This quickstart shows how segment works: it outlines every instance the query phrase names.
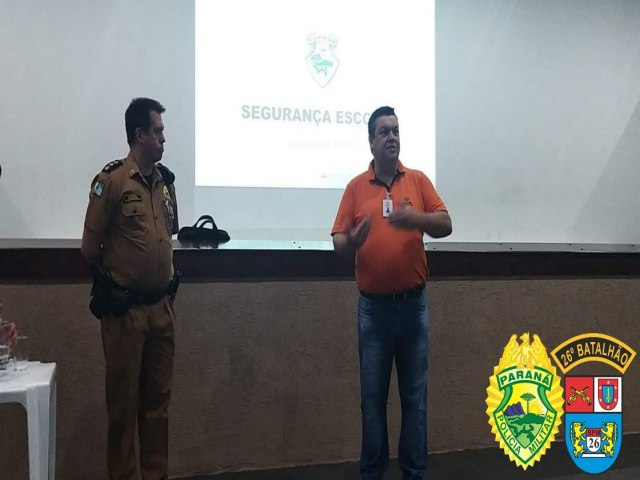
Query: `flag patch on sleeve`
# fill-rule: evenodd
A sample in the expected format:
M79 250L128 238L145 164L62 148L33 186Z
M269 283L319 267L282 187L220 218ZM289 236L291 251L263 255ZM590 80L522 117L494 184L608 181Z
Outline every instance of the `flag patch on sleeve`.
M91 193L99 197L101 196L104 190L104 183L98 181L97 180L93 187Z

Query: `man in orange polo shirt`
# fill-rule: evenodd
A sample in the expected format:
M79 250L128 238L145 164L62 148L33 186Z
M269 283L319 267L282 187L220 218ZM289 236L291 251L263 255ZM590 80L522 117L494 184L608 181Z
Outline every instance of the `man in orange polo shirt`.
M342 198L332 232L335 252L356 255L356 282L359 290L358 321L362 422L361 479L366 480L380 480L388 467L389 453L386 418L388 393L392 365L395 358L402 411L402 420L398 454L404 480L424 479L427 455L426 412L426 388L428 357L428 314L425 284L428 273L423 234L436 238L445 237L452 232L451 220L446 208L429 179L422 172L404 167L399 158L400 146L398 120L392 107L382 107L374 111L368 122L370 148L373 155L368 171L354 178L347 186Z

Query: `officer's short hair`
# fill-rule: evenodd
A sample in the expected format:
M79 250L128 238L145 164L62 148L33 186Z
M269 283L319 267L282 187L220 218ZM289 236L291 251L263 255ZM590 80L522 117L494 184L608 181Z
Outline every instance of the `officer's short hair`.
M135 134L137 127L147 131L151 125L150 113L154 111L161 115L166 109L157 101L153 99L141 97L133 99L129 105L125 113L125 124L127 137L127 141L130 146L135 143Z
M382 106L375 110L371 115L368 121L368 128L369 136L372 137L374 136L376 120L380 117L385 116L396 116L395 112L393 108L388 106Z

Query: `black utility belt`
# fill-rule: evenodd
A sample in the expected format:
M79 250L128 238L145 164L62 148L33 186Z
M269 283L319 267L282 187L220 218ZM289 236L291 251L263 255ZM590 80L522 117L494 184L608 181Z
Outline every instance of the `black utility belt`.
M181 276L180 272L176 272L166 288L156 292L147 292L132 290L118 285L114 283L112 286L112 294L115 290L116 296L119 294L127 299L127 301L130 306L141 305L154 305L168 295L173 299L177 291Z
M153 305L157 303L169 294L170 290L168 286L166 289L156 292L143 292L132 290L117 286L115 286L114 289L121 289L121 294L128 297L128 301L130 306L139 305Z
M173 301L177 292L181 277L180 272L176 272L166 289L155 292L146 292L131 290L116 284L106 275L102 273L96 273L94 276L94 281L91 293L90 310L99 320L104 315L114 315L119 316L125 314L129 308L138 305L152 305L157 303L167 296Z
M400 292L385 294L371 293L360 291L361 295L369 299L380 301L387 301L391 302L404 301L414 298L419 297L423 292L425 287L424 283L411 289Z

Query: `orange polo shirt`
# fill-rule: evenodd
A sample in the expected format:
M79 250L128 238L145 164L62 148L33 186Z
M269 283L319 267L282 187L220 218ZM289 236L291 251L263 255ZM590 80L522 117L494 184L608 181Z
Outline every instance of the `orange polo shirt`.
M347 185L341 201L331 234L346 233L368 216L372 222L367 238L356 254L356 282L359 290L370 293L385 294L399 292L413 288L425 282L428 275L428 269L422 231L400 229L393 227L383 215L383 201L387 196L387 187L375 178L372 160L367 172L358 175ZM406 168L398 160L398 173L389 191L394 210L406 206L427 212L434 212L446 210L446 206L425 174L417 170Z

